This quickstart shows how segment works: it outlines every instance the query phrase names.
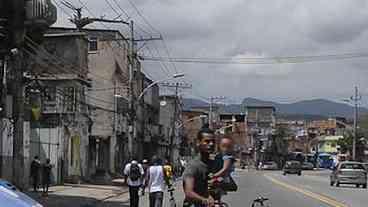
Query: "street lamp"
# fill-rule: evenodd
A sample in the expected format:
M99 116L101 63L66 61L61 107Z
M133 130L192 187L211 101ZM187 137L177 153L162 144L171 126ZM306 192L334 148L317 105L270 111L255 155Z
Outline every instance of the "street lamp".
M179 74L174 74L173 76L165 78L166 79L159 80L152 83L146 87L138 97L137 100L137 102L140 101L140 100L148 90L157 84L162 82L174 79L180 78L185 76L185 74L181 73Z
M186 120L182 123L177 126L177 128L181 128L182 127L187 123L193 121L197 119L204 119L208 117L207 115L200 115L195 117L194 117L190 119Z

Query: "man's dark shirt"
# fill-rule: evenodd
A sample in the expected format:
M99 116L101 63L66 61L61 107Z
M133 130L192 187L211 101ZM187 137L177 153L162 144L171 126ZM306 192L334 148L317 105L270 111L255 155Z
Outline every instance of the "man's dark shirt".
M184 184L184 188L185 186L185 179L188 178L194 178L194 192L206 198L209 196L208 191L208 178L210 171L212 163L212 161L209 161L208 164L204 163L200 158L195 158L197 159L192 160L186 168L183 174ZM184 200L188 201L187 199Z

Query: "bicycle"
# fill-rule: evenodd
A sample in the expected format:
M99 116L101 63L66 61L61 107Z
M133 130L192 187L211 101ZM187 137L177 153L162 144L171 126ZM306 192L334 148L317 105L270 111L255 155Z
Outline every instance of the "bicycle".
M268 201L269 201L269 199L265 197L259 196L261 197L256 198L258 199L253 200L251 207L255 207L259 205L256 204L258 204L262 207L266 207L270 205L265 205L265 202Z
M170 196L169 201L169 206L172 207L176 207L177 205L176 206L176 201L174 195L175 188L173 186L169 186L168 191Z

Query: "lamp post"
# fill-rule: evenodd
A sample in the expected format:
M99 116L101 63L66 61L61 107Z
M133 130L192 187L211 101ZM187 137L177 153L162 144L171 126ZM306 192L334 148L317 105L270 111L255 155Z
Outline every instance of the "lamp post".
M154 86L162 82L174 79L180 78L185 76L185 74L181 73L179 74L174 74L173 76L167 77L161 80L155 81L149 85L145 88L143 90L136 100L134 105L138 106L141 100L148 91ZM136 116L135 116L131 123L131 128L133 136L129 136L128 142L128 146L130 155L133 155L134 158L135 153L133 141L136 139L136 132L135 134L136 126Z
M173 76L169 77L166 78L161 80L155 81L149 85L144 89L143 89L142 93L138 96L137 101L138 103L140 100L149 89L158 84L162 82L163 82L174 79L180 78L185 76L185 74L181 74L183 73L179 74L174 74Z
M177 126L176 128L178 129L182 127L187 123L198 119L204 119L209 117L206 115L198 115L200 116L196 116L190 119L186 120L182 123Z

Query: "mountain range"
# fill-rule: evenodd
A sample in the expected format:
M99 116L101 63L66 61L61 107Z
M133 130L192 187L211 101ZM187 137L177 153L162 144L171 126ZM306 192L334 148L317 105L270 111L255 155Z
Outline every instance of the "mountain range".
M328 117L345 117L349 118L353 117L354 108L347 104L334 102L329 100L323 99L317 99L300 101L293 103L279 103L271 101L266 101L258 99L252 98L245 98L242 102L242 104L238 104L222 105L221 112L226 113L242 113L242 106L273 106L276 108L276 112L279 116L287 118L298 118L303 117L307 119L320 119ZM188 109L187 110L198 107L205 107L210 105L208 103L197 99L183 99L184 109ZM368 109L363 107L359 107L359 113L362 114L368 113Z

